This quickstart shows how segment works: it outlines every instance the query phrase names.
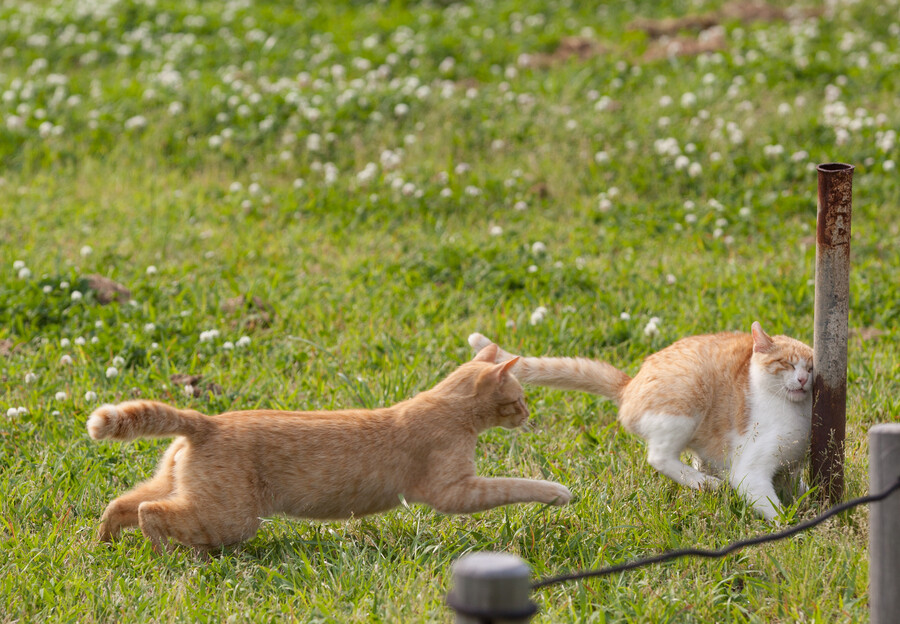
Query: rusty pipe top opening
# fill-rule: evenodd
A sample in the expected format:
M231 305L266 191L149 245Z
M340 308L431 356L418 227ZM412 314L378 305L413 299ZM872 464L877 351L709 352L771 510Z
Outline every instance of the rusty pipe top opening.
M826 163L817 166L817 171L824 173L835 173L840 172L853 171L855 167L853 165L842 163Z

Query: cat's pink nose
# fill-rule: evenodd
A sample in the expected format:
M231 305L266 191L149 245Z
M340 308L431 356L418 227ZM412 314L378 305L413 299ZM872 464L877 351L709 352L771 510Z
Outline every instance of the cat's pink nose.
M801 374L803 375L798 375L797 380L801 386L801 387L805 386L809 378L810 377L806 374Z

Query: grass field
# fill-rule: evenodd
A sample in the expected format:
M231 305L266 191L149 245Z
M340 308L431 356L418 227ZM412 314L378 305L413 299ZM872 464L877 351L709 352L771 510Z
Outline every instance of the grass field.
M694 493L656 474L645 462L642 442L617 428L614 407L594 396L527 388L533 418L529 429L483 434L477 460L481 474L544 477L566 484L577 496L569 507L515 506L462 518L415 506L348 522L322 524L274 518L252 540L205 562L182 550L158 557L138 531L109 548L93 539L107 501L150 474L166 442L92 443L85 431L86 416L99 404L142 395L211 413L248 408L328 409L389 404L426 389L471 355L465 337L476 329L519 353L598 356L634 373L643 357L685 335L762 326L812 343L816 163L839 161L855 164L846 466L848 497L867 492L867 428L899 414L900 187L895 163L900 159L900 7L897 0L828 1L824 10L749 12L740 3L635 0L625 3L490 0L480 3L199 0L0 0L0 622L210 621L401 622L450 621L444 601L452 561L472 550L504 550L527 559L537 577L611 564L677 547L714 547L771 529L730 491ZM717 561L684 560L602 580L551 587L537 593L538 622L857 622L867 620L867 511L860 509L804 535ZM107 276L130 291L110 304L88 282L88 275ZM787 512L790 522L814 516L819 509L804 501ZM698 18L677 22L678 32L659 39L660 18Z

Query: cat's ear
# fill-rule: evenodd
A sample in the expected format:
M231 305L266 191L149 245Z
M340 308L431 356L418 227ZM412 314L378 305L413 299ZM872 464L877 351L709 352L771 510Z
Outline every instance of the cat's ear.
M771 351L774 345L772 338L763 330L759 322L754 321L751 327L751 332L753 340L753 349L754 353L767 353Z
M512 369L520 359L520 356L516 356L507 361L497 365L496 372L496 377L498 385L502 385L512 374Z
M483 362L494 363L499 349L498 345L491 343L480 350L474 358L473 361L479 361Z

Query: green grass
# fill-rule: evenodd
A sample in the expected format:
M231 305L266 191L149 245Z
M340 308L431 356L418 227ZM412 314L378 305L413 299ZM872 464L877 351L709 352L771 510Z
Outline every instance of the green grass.
M251 542L205 562L184 551L158 557L135 531L109 549L93 540L99 516L107 501L150 474L166 442L92 443L84 430L85 418L97 404L143 395L208 412L254 408L329 409L394 403L430 386L471 355L464 339L477 329L518 353L602 357L633 373L643 357L685 335L748 327L756 319L768 330L812 342L816 163L841 161L855 164L847 438L847 496L867 492L867 428L900 413L897 319L900 314L900 185L896 171L900 56L896 4L863 0L801 23L725 21L726 48L717 54L644 63L649 36L625 27L632 20L715 11L720 2L577 3L498 0L482 3L363 3L183 1L30 2L0 1L0 323L0 536L0 621L450 621L444 601L452 561L472 550L506 550L527 559L537 577L611 564L681 546L715 547L771 529L729 491L697 493L675 485L647 466L642 443L616 427L614 407L594 396L529 388L531 428L483 434L477 460L481 474L548 477L570 486L577 498L565 509L523 505L458 518L417 506L339 524L271 519ZM609 578L546 588L536 594L541 622L855 622L867 619L867 512L859 509L795 539L752 549L719 561L684 560ZM605 54L542 68L523 66L523 55L552 52L567 35L603 41ZM129 287L134 303L101 305L82 279L96 272ZM274 309L268 327L221 305L239 294L257 296ZM200 374L223 392L192 397L170 380L174 373ZM811 518L819 509L801 502L793 518ZM643 327L659 316L659 335L647 336ZM529 323L538 305L548 308L542 323Z

